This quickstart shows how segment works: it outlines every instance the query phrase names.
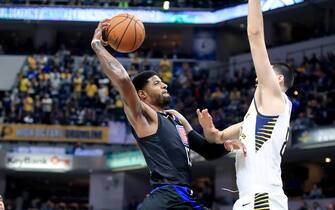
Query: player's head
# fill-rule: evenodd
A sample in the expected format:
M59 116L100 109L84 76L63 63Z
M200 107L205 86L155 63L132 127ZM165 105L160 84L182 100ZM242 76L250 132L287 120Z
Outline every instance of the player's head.
M162 108L168 105L171 101L171 97L168 92L167 89L167 85L161 80L156 72L152 71L144 71L134 76L132 80L133 83L140 99L147 103L157 106L161 108Z
M273 65L272 63L273 70L274 70L276 74L280 85L283 91L285 91L292 87L294 82L294 72L292 68L288 65L284 63L274 63Z

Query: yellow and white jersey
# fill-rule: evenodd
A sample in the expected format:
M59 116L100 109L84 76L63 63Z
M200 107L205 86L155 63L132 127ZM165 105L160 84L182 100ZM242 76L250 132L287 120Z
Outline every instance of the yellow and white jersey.
M247 151L247 155L245 158L243 152L239 151L236 154L236 161L235 165L236 169L237 183L240 197L247 195L263 192L271 193L271 192L283 194L281 174L281 161L288 138L290 119L292 103L284 93L285 103L285 112L278 116L265 116L259 113L254 98L253 100L246 115L245 115L240 134L240 140L245 144Z

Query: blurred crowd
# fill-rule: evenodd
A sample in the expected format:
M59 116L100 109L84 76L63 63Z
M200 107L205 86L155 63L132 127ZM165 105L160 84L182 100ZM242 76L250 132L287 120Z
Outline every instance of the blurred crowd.
M0 103L0 114L2 122L11 123L34 123L72 125L107 125L109 120L118 121L125 121L122 101L118 93L101 71L98 61L94 56L84 56L79 59L72 56L70 51L63 47L52 58L45 55L30 55L18 76L14 86L11 91L5 92ZM173 98L172 106L184 114L195 128L199 129L195 112L196 108L208 108L213 116L214 123L220 128L224 128L234 123L241 121L249 106L254 93L254 86L255 71L251 69L236 69L219 78L209 79L209 69L201 68L195 63L188 63L176 64L170 59L165 56L159 62L158 67L154 69L158 71L163 81L169 85L168 89ZM334 98L335 58L334 54L328 53L327 55L319 58L314 55L310 58L305 57L301 64L296 64L292 58L288 62L296 71L296 79L294 87L288 92L293 102L292 126L293 130L301 130L318 125L325 125L334 124ZM130 65L126 67L130 76L144 70L153 70L149 59L140 57L136 54L130 54Z
M93 210L92 206L91 206L87 203L70 202L66 202L59 200L55 200L49 199L44 201L39 198L36 198L31 200L27 200L27 203L22 197L18 197L12 200L8 198L5 203L6 207L6 210Z
M334 210L335 208L335 203L333 202L328 202L330 203L323 205L319 203L321 202L315 201L314 201L310 204L305 201L301 201L301 206L297 209L292 209L295 210Z
M335 71L335 55L329 52L328 54L319 58L314 53L310 58L304 57L303 64L295 64L294 60L289 60L289 63L296 69L297 73L295 84L293 91L292 90L293 96L296 95L297 101L299 107L294 114L292 125L293 130L301 130L318 125L326 125L335 123L335 103L334 99L335 93L334 85Z
M84 57L80 63L76 65L73 57L68 50L62 49L53 57L48 57L44 55L34 56L28 56L26 64L17 77L16 85L11 92L6 92L2 101L2 112L5 117L4 122L38 123L47 124L78 125L107 125L107 120L124 120L122 108L123 104L115 90L111 86L108 79L103 76L100 70L96 59Z
M70 1L64 0L0 0L0 3L11 4L39 5L57 5L80 6L91 6L114 7L126 8L130 7L162 7L165 0L118 0L120 1L112 0L68 0ZM175 8L206 8L217 9L230 6L236 5L245 2L242 0L228 0L224 1L206 0L199 0L195 1L189 0L170 0L170 7Z

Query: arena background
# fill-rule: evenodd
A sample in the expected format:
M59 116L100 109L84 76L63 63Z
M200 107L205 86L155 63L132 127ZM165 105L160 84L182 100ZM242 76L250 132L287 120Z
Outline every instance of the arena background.
M109 49L122 63L131 75L144 70L153 70L159 72L164 81L169 84L169 90L174 97L172 106L182 112L201 133L195 114L196 108L209 108L217 127L222 128L241 120L252 98L255 77L247 39L246 26L247 2L243 0L196 0L158 1L148 0L0 0L0 151L0 193L4 198L7 210L54 210L58 209L133 210L150 190L148 172L142 155L135 143L124 115L120 97L101 72L96 58L90 48L90 41L98 21L122 12L133 13L145 22L146 40L138 51L128 54L116 53ZM335 210L335 119L334 115L335 45L335 0L262 0L264 13L266 40L272 62L287 62L295 69L297 76L294 87L290 89L289 95L294 105L292 116L290 141L286 149L282 166L284 189L289 198L289 210ZM233 154L216 161L206 162L193 153L193 187L203 203L214 210L231 208L238 195L222 190L222 188L236 189Z

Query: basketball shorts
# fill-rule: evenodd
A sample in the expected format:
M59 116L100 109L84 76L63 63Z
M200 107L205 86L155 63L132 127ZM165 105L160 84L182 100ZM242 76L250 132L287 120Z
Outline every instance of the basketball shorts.
M182 210L209 210L194 198L193 193L191 189L187 187L175 185L164 185L159 187L158 187L151 191L148 197L146 197L144 201L139 205L138 210L171 210L175 209Z
M288 200L286 196L287 195L281 194L261 193L255 193L257 194L252 194L241 197L236 201L234 205L233 210L288 210Z

